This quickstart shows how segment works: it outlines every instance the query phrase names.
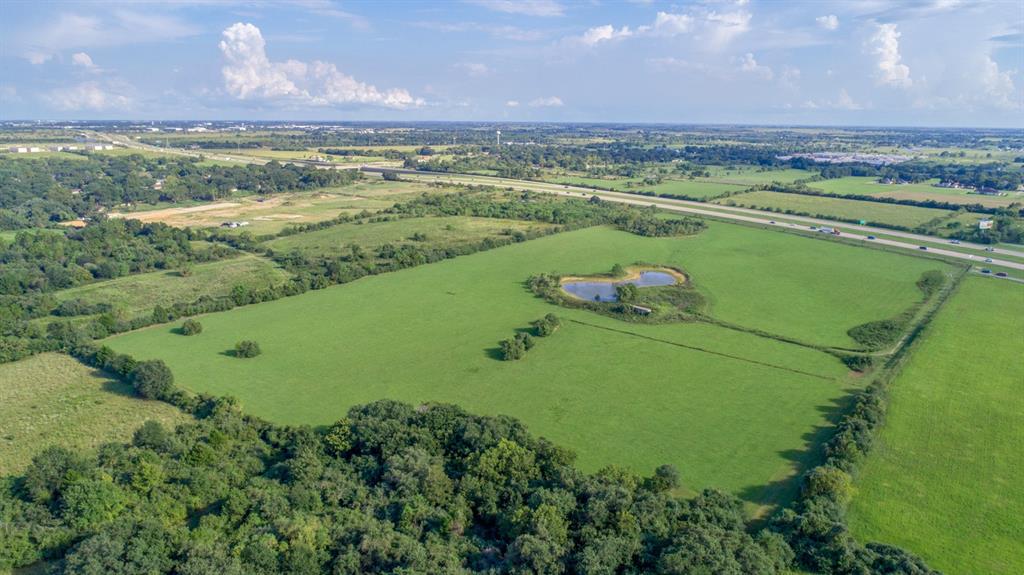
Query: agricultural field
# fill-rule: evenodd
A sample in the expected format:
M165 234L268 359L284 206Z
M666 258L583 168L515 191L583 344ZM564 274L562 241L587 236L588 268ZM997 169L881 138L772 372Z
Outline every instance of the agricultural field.
M387 243L401 244L413 241L434 247L441 248L478 242L488 237L504 236L513 231L531 232L549 229L554 226L545 223L477 217L456 216L452 217L426 217L377 222L356 222L337 225L321 230L287 236L264 242L264 246L280 253L297 251L306 255L336 255L344 251L353 243L370 251ZM414 241L413 236L421 238Z
M1019 284L979 277L968 277L935 319L893 385L886 425L857 477L855 495L848 514L852 531L862 540L898 545L924 557L932 567L948 573L1016 574L1024 572L1020 542L1024 540L1024 492L1019 487L1024 461L1019 439L1024 436L1024 335L1024 294Z
M349 186L311 191L276 194L269 196L242 196L212 203L199 203L182 207L171 207L115 213L110 216L136 219L146 222L158 221L179 227L217 227L228 221L248 221L249 225L231 230L237 232L247 231L255 235L276 233L289 225L311 223L332 219L343 213L354 214L364 211L376 212L392 206L398 202L418 195L428 190L438 191L415 183L371 180Z
M864 220L870 223L886 224L913 228L938 220L953 217L955 212L944 210L824 197L763 191L755 191L716 201L721 204L753 208L784 211L791 210L798 213L829 218Z
M66 355L47 353L19 361L0 365L0 476L21 473L38 451L47 446L56 445L81 450L92 449L107 441L129 441L135 429L147 420L155 420L171 426L188 420L189 416L165 402L140 400L129 385L105 376Z
M895 315L920 298L914 283L923 271L944 266L936 262L726 224L713 224L701 235L684 238L644 238L603 227L556 235L223 313L201 316L204 332L196 337L177 336L171 324L109 338L107 345L137 358L164 358L185 389L237 396L248 412L283 423L327 424L352 405L387 397L414 403L437 401L456 403L476 412L517 416L534 432L575 449L585 471L616 463L645 474L661 463L677 464L689 489L717 486L741 495L753 508L787 501L795 492L794 476L818 456L815 446L858 381L833 355L708 323L650 325L626 323L582 310L561 309L534 296L523 284L535 272L600 273L617 263L651 262L682 267L709 301L709 313L721 319L825 345L853 345L845 331L854 325ZM497 360L497 343L550 311L565 318L563 329L542 340L520 363ZM240 339L258 340L264 354L244 362L225 353Z
M54 294L58 301L80 299L90 304L110 303L128 317L150 313L155 305L168 306L177 302L191 302L202 296L216 297L227 296L235 285L245 285L255 289L261 289L284 283L291 275L266 259L250 254L243 254L236 258L193 265L187 275L182 275L180 270L161 271L132 275L58 291Z

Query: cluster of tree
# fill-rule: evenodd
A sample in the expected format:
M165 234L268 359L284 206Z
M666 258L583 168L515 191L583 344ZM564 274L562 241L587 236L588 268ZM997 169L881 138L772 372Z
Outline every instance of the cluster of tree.
M551 335L561 327L561 321L559 317L552 313L548 313L542 318L531 323L534 329L534 334L539 337L547 337Z
M534 347L535 343L532 336L528 333L524 332L519 332L512 338L502 340L499 344L499 348L502 360L507 361L519 360L524 357L527 352Z
M200 250L193 247L192 240L200 239L202 234L157 223L143 223L137 220L123 219L99 220L81 229L68 229L62 233L27 231L19 232L11 243L0 244L0 263L5 271L0 277L0 295L22 295L34 293L45 293L76 286L96 280L117 278L125 275L163 269L173 269L186 263L218 260L234 254L234 250L221 246L215 246Z
M16 229L45 226L57 221L94 216L101 211L125 204L210 200L226 197L235 193L273 193L349 184L361 176L356 170L323 170L273 162L264 165L224 166L204 165L194 158L146 157L139 155L113 156L93 154L80 161L59 158L11 159L0 157L0 206L0 229Z
M1001 213L993 217L993 226L989 229L982 229L973 225L969 227L958 226L950 235L950 237L966 241L988 244L1004 242L1019 244L1024 243L1024 217L1024 207L1014 215L1009 215L1005 213Z
M624 230L641 236L660 237L691 235L699 233L705 229L707 224L702 220L690 217L656 218L651 209L651 212L639 214L621 221L618 226Z
M588 573L696 573L772 574L785 572L794 555L780 536L768 531L750 534L740 500L712 489L685 501L671 494L679 474L667 465L646 479L614 467L587 476L572 466L574 454L530 434L513 418L476 416L450 405L411 406L387 400L355 408L323 433L304 427L277 427L241 414L232 401L203 398L195 403L197 421L171 430L151 421L137 430L130 444L108 443L91 455L50 447L39 454L21 477L0 481L0 568L26 566L45 560L55 573L225 575L271 573L347 575L385 573L583 574Z

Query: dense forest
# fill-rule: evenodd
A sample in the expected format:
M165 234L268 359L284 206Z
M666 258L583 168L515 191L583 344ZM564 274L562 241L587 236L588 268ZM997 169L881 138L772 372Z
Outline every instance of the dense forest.
M148 158L140 155L112 156L90 154L79 160L53 158L13 159L0 157L0 230L43 226L59 221L93 216L98 212L125 204L211 200L227 197L234 193L273 193L348 184L361 176L355 170L323 170L273 162L264 165L220 166L202 164L198 160L166 157Z

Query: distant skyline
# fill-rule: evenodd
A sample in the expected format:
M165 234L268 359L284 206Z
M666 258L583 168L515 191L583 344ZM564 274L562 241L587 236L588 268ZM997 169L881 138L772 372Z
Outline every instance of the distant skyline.
M6 2L0 5L0 119L389 121L637 122L642 123L1024 127L1024 2L972 2L959 0L834 2L653 2L569 2L554 0L471 0L455 2L343 2L300 0L282 2L187 0L172 2Z

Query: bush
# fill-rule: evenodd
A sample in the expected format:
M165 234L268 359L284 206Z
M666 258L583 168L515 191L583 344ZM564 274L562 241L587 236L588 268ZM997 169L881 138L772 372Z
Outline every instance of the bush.
M173 375L165 363L161 360L149 360L138 363L131 372L131 384L142 397L149 399L163 399L169 397L174 390L173 383Z
M260 348L257 342L249 340L244 340L237 343L234 350L235 357L244 358L250 358L255 357L261 354Z
M539 337L546 337L554 333L560 327L561 323L560 319L556 315L549 313L542 318L533 322L532 325L535 329L535 335Z
M500 342L500 347L502 359L505 361L519 360L525 355L526 349L522 340L517 337L511 339L507 339Z
M852 328L847 332L850 337L860 344L869 349L878 349L895 343L899 338L905 327L904 322L896 319L888 319L870 322Z
M193 319L189 319L182 323L181 332L182 334L188 336L200 334L202 331L202 324L198 321Z

